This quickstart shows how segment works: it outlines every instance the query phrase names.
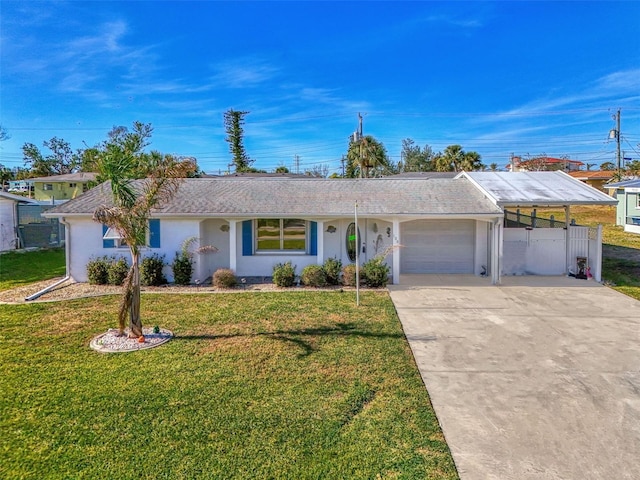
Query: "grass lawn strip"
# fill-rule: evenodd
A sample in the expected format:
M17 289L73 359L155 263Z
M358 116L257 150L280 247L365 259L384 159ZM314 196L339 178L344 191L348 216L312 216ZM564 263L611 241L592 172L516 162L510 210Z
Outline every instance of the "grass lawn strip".
M159 348L119 355L101 355L87 348L90 339L114 325L118 297L101 297L49 304L0 305L3 321L0 346L0 430L1 478L368 478L459 478L387 292L363 292L361 308L355 307L353 293L325 292L280 292L212 295L145 295L142 300L143 320L147 326L159 325L175 332L175 338Z
M60 248L31 251L7 252L0 254L0 291L10 289L48 279L65 276L65 250Z

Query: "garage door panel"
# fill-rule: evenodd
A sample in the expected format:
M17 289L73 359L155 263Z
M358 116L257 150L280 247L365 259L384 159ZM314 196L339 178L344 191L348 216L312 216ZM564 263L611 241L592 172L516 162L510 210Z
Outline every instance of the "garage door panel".
M401 273L456 273L465 274L474 272L475 220L426 220L408 222L401 225L401 233L403 249L401 251Z

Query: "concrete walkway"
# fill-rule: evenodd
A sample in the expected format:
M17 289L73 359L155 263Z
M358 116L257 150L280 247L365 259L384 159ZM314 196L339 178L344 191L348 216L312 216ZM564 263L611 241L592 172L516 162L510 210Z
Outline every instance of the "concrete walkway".
M524 479L640 479L640 302L593 282L564 277L505 277L501 286L491 286L488 279L471 276L416 275L401 277L401 285L390 286L389 290L462 480Z

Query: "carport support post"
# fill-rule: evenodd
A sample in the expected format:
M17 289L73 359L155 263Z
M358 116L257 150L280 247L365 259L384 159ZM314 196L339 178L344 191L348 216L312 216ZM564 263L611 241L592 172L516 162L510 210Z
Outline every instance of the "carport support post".
M501 265L502 247L501 249L502 241L502 220L498 218L493 221L492 226L491 263L491 269L492 285L500 285L501 281Z
M393 284L397 285L400 284L400 224L399 220L393 220L392 231L393 239L392 243L393 247L392 254L392 278Z
M570 242L570 230L569 232L570 226L570 205L564 205L565 215L565 236L566 258L566 262L565 275L569 275L568 274L572 265L573 265L570 256L571 247Z

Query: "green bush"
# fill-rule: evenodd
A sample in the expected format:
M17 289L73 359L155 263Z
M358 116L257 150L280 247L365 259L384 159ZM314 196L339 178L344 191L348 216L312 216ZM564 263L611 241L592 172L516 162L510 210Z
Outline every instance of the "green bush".
M90 259L87 265L87 273L89 284L94 285L104 285L108 283L108 279L109 267L110 263L108 258L105 256Z
M112 258L109 264L108 275L108 283L111 285L122 285L129 272L129 266L127 260L122 257L117 258Z
M280 263L276 264L273 268L273 283L281 287L292 287L295 283L295 269L296 267L292 265L290 261L284 263Z
M152 256L146 257L141 261L140 270L140 274L141 284L147 286L159 286L167 283L167 280L163 273L164 261L164 255L153 254Z
M193 261L190 255L183 252L177 252L171 266L173 272L175 285L190 285L193 271Z
M361 270L363 282L369 287L376 288L385 287L388 282L388 276L391 268L384 262L384 257L380 256L379 257L375 257L363 264Z
M237 278L234 272L230 269L222 268L215 271L213 275L213 280L212 282L215 287L222 288L233 288L237 283Z
M342 281L343 285L348 286L356 286L356 264L348 264L342 267Z
M302 271L301 276L301 280L303 284L308 286L315 287L322 287L327 285L327 279L325 273L322 266L318 265L307 265Z
M340 279L342 267L342 262L336 258L328 258L324 263L322 267L325 275L326 280L329 285L337 285L340 283Z

